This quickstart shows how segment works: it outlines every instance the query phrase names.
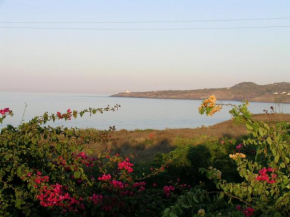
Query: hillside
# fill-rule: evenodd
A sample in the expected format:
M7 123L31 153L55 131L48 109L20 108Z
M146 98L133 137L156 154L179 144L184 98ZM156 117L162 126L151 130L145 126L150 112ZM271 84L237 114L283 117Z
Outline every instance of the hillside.
M204 99L213 94L215 95L218 100L223 100L236 101L247 100L251 102L267 102L286 103L290 103L290 83L286 82L276 83L264 85L259 85L252 82L243 82L233 86L229 88L217 88L190 90L167 90L159 91L137 92L126 92L115 94L110 97L124 97L147 98L172 99L186 99L199 100Z

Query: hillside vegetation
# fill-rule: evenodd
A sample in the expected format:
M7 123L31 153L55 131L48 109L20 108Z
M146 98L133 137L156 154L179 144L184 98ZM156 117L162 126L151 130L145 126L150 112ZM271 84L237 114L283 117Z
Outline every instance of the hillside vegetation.
M148 98L176 99L187 99L200 100L205 98L210 95L214 95L220 100L238 101L247 100L253 102L267 102L286 103L290 103L290 83L286 82L276 83L264 85L258 85L252 82L243 82L233 86L229 88L217 88L190 90L163 90L159 91L137 92L132 92L128 93L126 92L113 95L111 97L125 97Z

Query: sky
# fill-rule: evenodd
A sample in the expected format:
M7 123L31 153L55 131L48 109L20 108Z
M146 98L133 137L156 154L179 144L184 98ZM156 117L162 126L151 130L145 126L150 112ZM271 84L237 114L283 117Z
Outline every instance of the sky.
M221 87L230 87L240 82L249 81L262 85L277 82L290 82L290 1L280 0L264 0L260 1L246 0L241 1L233 0L134 0L77 0L52 0L48 1L30 0L0 0L0 91L55 92L111 94L127 91L183 90ZM195 21L193 22L175 22L177 21Z

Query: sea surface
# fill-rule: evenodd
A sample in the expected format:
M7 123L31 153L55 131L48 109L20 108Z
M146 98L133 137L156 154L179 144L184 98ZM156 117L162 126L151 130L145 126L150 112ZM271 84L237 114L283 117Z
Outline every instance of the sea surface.
M27 121L31 120L33 117L42 115L46 110L49 114L58 112L65 113L67 109L76 110L80 111L87 108L103 108L108 105L113 106L117 104L121 105L118 111L113 112L109 111L102 114L98 113L89 117L88 113L81 118L73 119L70 121L63 121L49 122L48 125L55 126L59 126L85 128L109 129L110 126L115 126L117 130L124 129L130 130L139 129L155 129L184 128L193 128L212 125L232 118L228 112L230 108L225 108L220 112L216 114L212 117L202 116L197 112L202 100L184 100L162 99L129 98L109 97L108 95L88 94L38 93L32 93L0 92L0 109L9 107L14 113L14 117L7 117L0 126L1 129L8 124L15 126L19 125L22 120ZM276 107L276 112L290 113L290 104L285 104L263 103L250 102L249 108L252 113L263 113L264 109L270 110L271 106ZM222 101L225 103L239 104L239 102ZM27 104L26 110L25 103Z

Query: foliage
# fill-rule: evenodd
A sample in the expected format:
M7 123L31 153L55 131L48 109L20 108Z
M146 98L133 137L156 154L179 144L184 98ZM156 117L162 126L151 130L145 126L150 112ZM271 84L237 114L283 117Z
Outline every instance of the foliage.
M90 159L83 161L78 154L82 152L91 138L83 137L77 129L69 129L61 127L54 128L49 126L44 126L41 124L59 119L69 120L73 117L81 116L87 113L94 114L97 112L101 112L118 109L118 105L112 108L94 109L91 108L80 112L67 110L68 112L49 115L46 113L40 117L36 117L27 123L23 123L18 128L9 125L1 130L0 141L0 162L1 166L0 173L0 215L9 216L23 216L21 215L32 216L42 213L42 207L36 204L37 199L36 196L42 189L38 189L42 186L37 186L36 180L45 177L50 178L48 182L65 186L72 195L76 195L81 192L81 187L86 184L92 185L89 178L84 171L84 164L90 164ZM8 115L13 115L12 111L6 109L6 111L2 116L2 121ZM82 184L78 183L78 179L85 180ZM48 179L44 178L47 182Z
M209 217L218 216L290 216L290 185L289 178L290 140L290 123L265 123L254 119L248 110L246 101L237 106L226 104L233 107L230 112L236 121L244 124L250 134L241 141L228 138L218 139L210 138L197 144L198 138L188 139L177 138L175 141L177 148L169 153L157 155L154 161L136 164L127 157L119 154L96 150L92 151L91 144L98 141L105 145L110 139L110 133L114 128L104 131L83 130L74 128L54 127L47 125L48 122L63 119L68 121L88 113L92 115L98 112L115 111L119 106L94 109L90 108L80 112L68 110L64 113L50 114L46 113L16 127L9 125L1 130L0 137L0 216L16 217L25 216L89 216L136 216L140 217L155 216L171 217L180 216L205 216ZM216 103L216 97L212 96L204 101L199 109L200 113L212 115L226 105ZM0 110L0 122L13 113L9 108ZM156 135L150 133L146 142L149 146Z
M55 121L61 119L68 120L82 116L86 113L93 114L110 110L115 111L120 106L95 109L90 108L80 112L68 110L64 113L50 114L46 113L42 116L34 118L27 123L23 123L17 127L9 125L1 130L0 139L0 216L84 216L138 216L161 215L162 211L176 200L177 195L183 192L188 186L179 182L166 182L165 186L158 185L154 182L148 183L144 181L165 171L165 164L151 170L148 175L136 176L133 164L128 157L123 157L118 154L113 155L108 152L91 152L90 144L97 141L108 142L109 138L109 133L113 128L108 131L101 131L97 134L89 130L70 129L62 127L51 127L44 124L50 121ZM14 115L9 109L1 110L2 120L8 115Z
M290 210L289 204L290 196L290 192L289 173L290 167L289 163L290 155L289 123L279 123L275 125L270 125L253 119L251 114L247 108L247 101L242 104L237 106L231 105L233 108L230 112L236 121L243 122L248 130L249 134L248 138L244 139L243 144L237 145L235 153L228 156L232 161L236 163L238 171L242 179L241 181L230 182L222 179L218 170L211 168L204 168L200 171L208 176L207 177L214 180L218 191L209 192L206 188L202 194L192 190L187 194L181 196L176 204L165 210L164 216L178 216L185 212L185 210L190 210L192 213L197 211L197 206L202 206L205 197L209 201L215 200L216 196L206 197L204 195L219 195L219 199L223 200L227 198L229 204L227 208L223 207L218 210L223 212L228 209L232 209L237 205L235 209L246 216L290 216ZM209 107L205 106L199 109L201 114L213 115L215 103ZM213 205L208 204L204 209L206 216L216 216L215 211L211 211ZM247 146L252 148L254 146L257 148L251 154L255 157L250 157L241 151L246 149ZM189 201L196 197L195 203L186 203L183 201ZM203 216L203 212L198 214L195 216ZM235 214L231 216L239 216ZM226 214L221 215L226 217Z

